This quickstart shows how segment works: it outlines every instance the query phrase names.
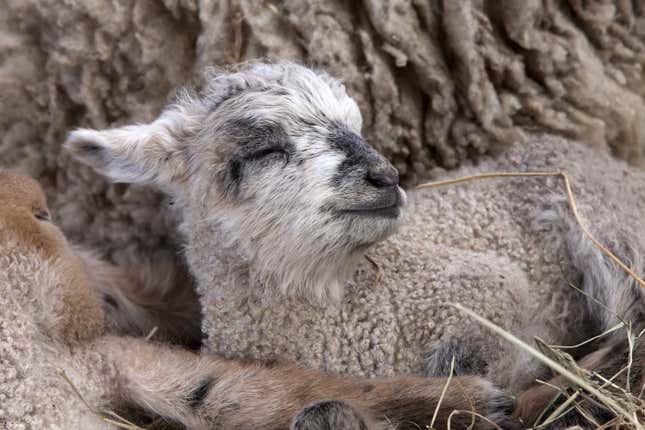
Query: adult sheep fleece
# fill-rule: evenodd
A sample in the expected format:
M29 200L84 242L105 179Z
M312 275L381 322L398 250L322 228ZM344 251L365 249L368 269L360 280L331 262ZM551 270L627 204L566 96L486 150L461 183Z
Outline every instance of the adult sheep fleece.
M265 360L282 359L333 372L377 376L407 373L439 372L454 353L461 371L488 374L494 381L516 390L532 380L531 366L447 305L457 301L508 329L528 338L536 333L549 342L560 344L576 342L607 323L585 313L586 301L567 285L570 280L582 284L623 317L640 321L640 308L627 298L643 299L620 272L602 264L600 251L583 238L563 206L564 196L549 189L544 178L515 180L440 191L411 191L409 208L400 231L389 239L403 200L389 164L360 137L360 114L337 81L299 66L258 64L233 74L215 75L201 95L184 97L152 123L102 131L84 129L72 132L67 145L80 159L117 181L153 183L167 191L182 211L187 258L197 281L204 315L205 349L227 356ZM572 175L583 210L594 207L590 220L596 230L615 240L612 247L636 264L641 262L630 246L642 249L643 232L630 199L605 191L608 183L631 187L633 196L642 194L642 173L578 144L545 135L478 164L480 170L524 171L567 170ZM613 225L611 202L628 220L619 227ZM281 294L270 300L263 296L267 291ZM370 260L356 263L366 252ZM337 307L328 303L340 298Z
M364 115L366 138L395 165L409 184L431 175L436 167L453 168L468 159L475 159L499 145L503 147L525 138L525 130L542 130L571 137L639 164L643 156L643 38L645 9L637 2L583 2L579 0L420 1L216 0L92 0L59 2L46 0L0 0L0 95L0 166L17 168L43 182L55 214L67 235L123 263L162 248L172 249L177 245L173 217L157 209L160 197L136 187L112 186L62 155L59 147L68 129L78 126L99 128L154 119L176 87L192 82L205 66L222 66L263 56L271 60L293 60L322 66L344 80Z

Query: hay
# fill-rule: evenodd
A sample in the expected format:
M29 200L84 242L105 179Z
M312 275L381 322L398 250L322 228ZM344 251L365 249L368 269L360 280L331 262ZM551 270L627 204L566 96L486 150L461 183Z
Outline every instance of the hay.
M451 362L449 371L449 375L443 388L438 402L435 409L430 425L428 427L429 429L434 430L434 425L444 398L448 388L452 380L454 369L455 363L455 359L454 354L451 360Z
M577 366L574 360L567 354L550 347L543 343L539 343L541 351L529 345L517 337L459 304L451 304L457 309L466 314L495 333L536 358L569 381L569 382L581 388L580 394L585 392L615 414L620 420L620 425L627 425L636 430L645 430L645 424L640 422L639 416L645 409L645 400L632 394L626 390L621 390L617 393L605 389L609 381L603 381L601 377ZM575 402L574 398L569 402ZM614 375L611 379L618 375Z
M107 423L111 424L121 429L128 430L146 430L146 429L135 424L112 411L102 411L92 407L82 395L78 389L65 372L61 370L58 375L69 385L73 392L85 406L88 410Z

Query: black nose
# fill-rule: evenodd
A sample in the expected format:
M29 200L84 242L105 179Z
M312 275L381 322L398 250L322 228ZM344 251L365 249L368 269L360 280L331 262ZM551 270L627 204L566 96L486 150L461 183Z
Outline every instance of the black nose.
M367 181L376 187L379 188L393 187L399 184L399 176L397 170L385 172L381 170L369 170L367 174Z

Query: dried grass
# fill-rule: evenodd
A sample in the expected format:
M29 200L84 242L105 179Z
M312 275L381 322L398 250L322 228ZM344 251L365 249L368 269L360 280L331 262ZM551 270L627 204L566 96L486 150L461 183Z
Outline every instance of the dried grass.
M100 410L90 405L82 395L78 389L65 372L61 370L58 375L69 385L73 392L85 406L86 408L100 419L121 429L128 430L147 430L139 426L120 416L114 412L109 410L105 411Z
M578 395L601 405L612 412L616 417L616 424L626 429L641 430L645 429L645 424L640 421L642 413L645 409L645 400L624 388L616 386L610 381L625 369L622 369L608 380L595 373L589 371L578 366L574 360L567 354L544 343L537 339L539 350L529 345L517 337L459 304L451 304L457 309L474 319L495 333L531 355L549 367L579 389L575 394L570 396L562 390L554 386L568 399L541 423L537 424L533 428L540 428L564 415L569 404L573 404L576 409L591 422L594 422L589 415L575 400ZM607 423L595 423L595 428L601 428ZM609 390L607 386L611 386L615 390Z

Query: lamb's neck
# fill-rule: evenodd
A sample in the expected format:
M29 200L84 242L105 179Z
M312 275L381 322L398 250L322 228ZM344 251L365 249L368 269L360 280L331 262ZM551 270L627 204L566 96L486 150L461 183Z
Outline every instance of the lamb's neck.
M268 267L255 255L244 249L240 240L227 233L224 226L215 221L194 223L188 230L188 244L186 251L189 265L198 282L200 293L222 297L246 296L251 295L269 299L273 297L293 296L322 305L338 304L342 299L347 281L352 275L361 255L333 255L319 260L313 265L294 260L280 268Z
M222 231L221 226L214 222L199 222L191 224L186 230L188 243L185 249L187 259L191 272L198 282L198 289L202 295L215 293L219 295L242 291L250 288L250 277L251 269L249 261L239 247L239 244Z

